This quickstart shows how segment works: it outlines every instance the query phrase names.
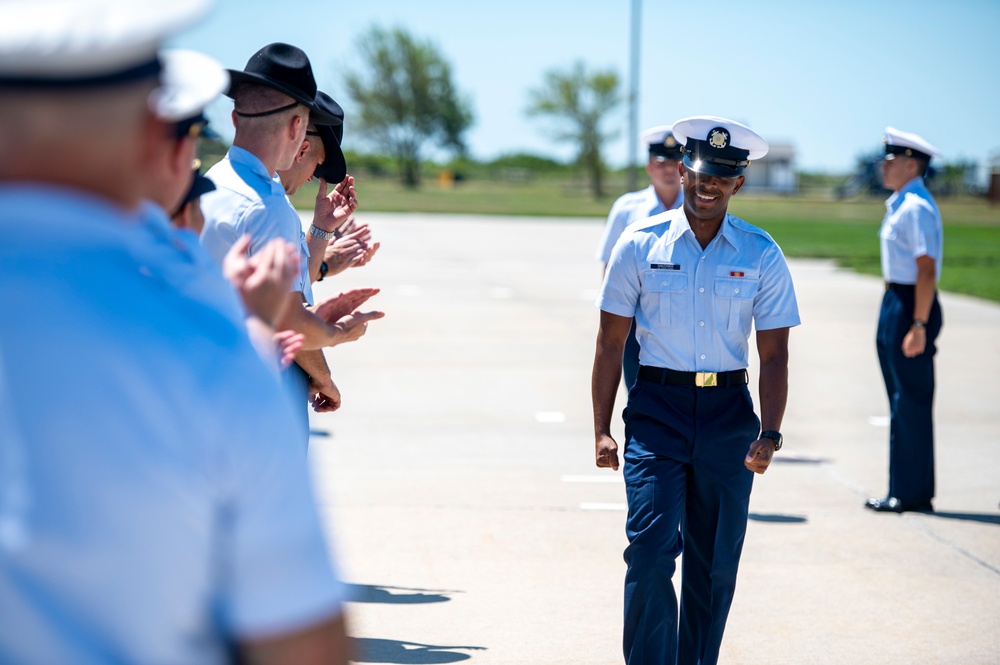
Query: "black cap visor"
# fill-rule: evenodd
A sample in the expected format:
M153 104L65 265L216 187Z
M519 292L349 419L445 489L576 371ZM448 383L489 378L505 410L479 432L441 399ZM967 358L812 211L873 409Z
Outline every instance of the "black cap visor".
M685 146L683 162L686 167L694 172L721 178L734 178L742 175L744 170L750 163L748 159L749 151L728 145L722 148L718 148L705 141L690 138Z
M886 159L893 159L897 155L907 156L923 160L927 162L931 161L931 155L913 148L902 146L892 145L886 144L885 149L886 155Z
M649 144L649 155L652 157L659 157L664 159L677 161L681 160L683 154L680 146L676 145L672 147L667 147L661 143Z
M695 157L693 160L690 155L685 154L682 161L685 167L690 170L697 173L715 177L726 178L735 178L743 174L745 166L729 166L706 160Z

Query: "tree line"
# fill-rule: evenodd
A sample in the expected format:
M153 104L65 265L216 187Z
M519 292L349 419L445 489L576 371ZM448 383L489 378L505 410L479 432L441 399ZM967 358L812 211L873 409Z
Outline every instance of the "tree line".
M345 72L344 81L354 111L349 120L352 132L357 132L362 142L393 158L401 181L410 188L420 184L420 165L429 149L443 151L460 160L468 156L465 134L474 122L471 100L455 86L450 64L433 43L416 38L401 28L386 29L376 26L360 37L358 47L361 67ZM528 116L548 119L555 123L553 138L576 146L576 163L587 173L590 190L597 198L603 195L605 169L603 146L616 135L603 129L604 122L622 101L619 77L613 70L588 72L581 61L566 70L553 69L545 73L543 83L529 91L529 102L525 110ZM511 156L511 160L530 161L530 155Z

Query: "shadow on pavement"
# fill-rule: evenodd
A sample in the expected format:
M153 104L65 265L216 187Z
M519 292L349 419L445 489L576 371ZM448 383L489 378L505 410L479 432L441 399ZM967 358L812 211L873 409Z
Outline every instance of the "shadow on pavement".
M1000 525L1000 514L968 513L961 513L936 511L924 513L930 517L935 517L947 519L978 522L982 523Z
M452 599L443 593L458 593L421 589L376 585L346 584L349 602L370 603L401 604L420 604L444 602Z
M787 455L777 454L772 459L772 463L783 464L824 464L830 461L829 459L820 457L811 457L791 454Z
M749 513L748 519L755 522L776 523L804 523L808 521L806 517L794 515L776 514Z
M455 650L485 650L485 647L465 646L440 646L393 640L369 638L352 638L355 657L351 662L366 663L429 664L438 664L460 662L471 658L470 654L462 653Z

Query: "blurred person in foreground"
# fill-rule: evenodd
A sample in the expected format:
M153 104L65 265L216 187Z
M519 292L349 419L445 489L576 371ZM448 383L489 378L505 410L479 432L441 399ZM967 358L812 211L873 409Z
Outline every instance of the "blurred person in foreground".
M943 226L938 206L923 182L932 158L940 153L919 135L887 127L885 131L885 155L881 168L884 186L894 192L886 201L886 213L879 233L883 276L886 284L877 328L877 348L880 365L890 404L889 485L886 497L868 499L866 507L877 512L931 511L935 488L933 416L935 342L942 327L942 313L935 288L941 273L943 246Z
M179 0L139 4L116 0L89 0L71 3L36 0L31 3L0 3L0 303L0 415L0 663L226 663L238 658L251 662L346 663L348 658L343 611L344 590L335 573L319 519L306 459L279 441L298 425L274 378L258 359L243 328L215 308L183 295L168 278L186 258L151 245L144 224L143 190L156 167L165 125L149 108L158 86L160 41L204 14L205 0Z
M667 211L679 208L684 202L677 166L682 158L681 146L672 133L670 126L658 126L647 129L639 135L639 144L649 153L645 169L651 184L643 190L626 193L617 199L610 210L603 235L599 244L596 258L602 263L602 276L606 272L613 248L629 226L637 222ZM635 335L635 322L633 321L623 354L623 375L626 391L630 390L636 381L639 362L639 345Z
M754 473L764 474L783 440L779 431L787 401L788 330L800 322L790 272L779 247L767 233L728 213L728 202L743 187L745 167L768 152L767 142L747 126L723 118L698 115L675 122L671 132L684 147L683 161L677 165L684 193L683 207L640 222L615 245L598 302L601 311L592 382L597 467L619 469L618 445L611 435L612 409L620 380L623 348L634 317L641 363L626 406L623 469L628 502L623 651L629 665L715 665L735 590L738 567L746 529ZM760 419L756 416L748 385L749 336L755 327L759 362ZM683 555L680 599L673 588L677 557Z

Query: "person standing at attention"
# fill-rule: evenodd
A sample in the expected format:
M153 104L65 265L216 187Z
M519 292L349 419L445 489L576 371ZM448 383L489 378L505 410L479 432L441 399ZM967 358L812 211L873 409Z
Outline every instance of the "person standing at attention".
M682 157L681 147L670 130L670 126L658 126L646 130L640 134L639 143L649 154L645 169L650 179L650 185L645 189L624 194L616 200L610 211L603 236L598 247L596 258L602 263L602 270L606 272L613 248L628 226L636 222L681 206L683 202L678 165ZM623 359L623 373L627 390L635 384L638 367L639 346L635 336L635 326L634 321L626 343Z
M729 201L743 186L746 165L767 153L767 141L743 124L711 116L695 116L678 121L671 130L685 151L678 169L684 193L683 207L642 221L614 247L598 303L601 310L592 380L596 466L619 469L618 445L611 435L612 410L620 378L623 349L633 317L640 346L638 379L629 395L625 418L624 473L628 506L623 647L626 664L716 664L735 587L754 473L764 473L783 440L779 430L787 403L788 329L800 323L792 281L783 253L767 233L726 212ZM753 325L760 362L760 419L756 416L748 387L748 340ZM679 608L672 580L678 556L684 554Z
M938 208L923 179L932 157L941 154L921 136L887 127L884 138L886 155L881 165L884 186L894 192L886 201L887 211L879 234L883 277L886 283L877 330L877 352L890 404L889 484L886 497L868 499L865 507L878 512L931 511L935 487L932 410L935 383L933 359L936 351L935 342L942 326L942 314L937 295L936 285L941 273L943 238L942 222Z

